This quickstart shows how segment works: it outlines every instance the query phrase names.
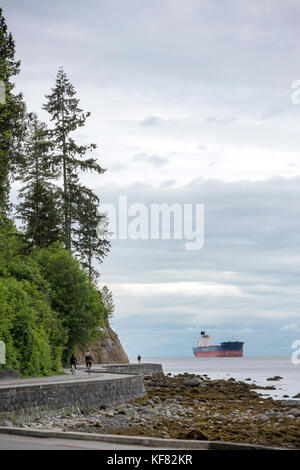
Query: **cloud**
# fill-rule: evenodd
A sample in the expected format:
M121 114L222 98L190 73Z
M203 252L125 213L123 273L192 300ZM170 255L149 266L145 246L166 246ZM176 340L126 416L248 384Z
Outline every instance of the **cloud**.
M269 351L286 353L290 346L282 337L282 331L293 333L292 325L298 325L300 296L299 275L300 256L299 251L300 216L299 107L291 104L292 82L300 77L297 45L300 40L300 4L292 0L281 2L241 2L225 1L221 9L218 0L154 0L150 2L114 0L90 0L88 9L81 1L65 2L54 0L50 2L3 0L2 4L9 28L16 42L16 56L22 60L21 72L16 78L16 89L23 91L29 109L37 112L45 122L49 118L41 108L45 95L53 86L58 66L62 64L78 92L82 109L92 112L91 117L78 137L80 143L97 142L100 150L96 155L101 165L108 170L102 177L84 174L84 184L94 187L102 202L116 202L120 194L127 195L130 203L140 202L148 207L153 203L205 204L205 244L200 252L186 252L183 240L114 240L109 257L99 267L104 283L116 286L117 307L115 325L129 352L136 347L170 354L191 353L192 331L183 332L182 327L197 329L204 323L209 327L251 336L250 350L254 353ZM177 333L169 340L170 323ZM159 337L159 348L149 346ZM250 322L256 333L252 336L248 330ZM131 283L136 289L134 295L127 286ZM164 349L164 338L169 338Z
M142 153L135 155L133 158L134 161L142 161L150 164L154 167L157 168L168 164L169 160L167 157L165 157L154 155L149 155L145 153Z
M111 284L110 287L118 296L146 296L148 297L170 295L174 296L201 297L206 296L211 297L222 296L220 297L242 296L243 294L238 287L231 285L223 285L215 283L193 282L176 282L174 283L135 283Z
M300 327L295 323L291 323L286 325L281 328L281 331L300 331Z
M144 126L155 127L160 125L162 121L162 119L157 116L147 116L142 122L141 120L141 125Z

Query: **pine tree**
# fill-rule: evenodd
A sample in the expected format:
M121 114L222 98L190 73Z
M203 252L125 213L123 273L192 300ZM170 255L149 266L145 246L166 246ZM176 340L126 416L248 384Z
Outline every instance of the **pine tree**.
M25 106L21 94L15 95L12 93L14 86L11 78L19 73L20 61L15 60L15 44L12 35L8 31L2 9L0 7L0 82L1 88L0 111L0 210L1 214L7 214L9 207L8 201L10 185L10 177L19 161L21 153L20 148L20 143L24 129L23 122L25 111Z
M32 113L28 115L27 133L24 142L24 151L26 158L23 162L18 179L22 181L23 185L19 193L19 198L22 202L17 207L19 216L25 224L24 229L26 237L34 246L45 247L62 238L61 225L61 215L60 211L61 201L61 191L50 181L58 177L51 167L51 144L48 139L48 134L46 124L39 122L36 114Z
M72 216L72 200L77 192L79 181L78 176L80 171L94 171L101 175L104 171L94 158L85 158L86 154L96 149L96 144L84 145L78 145L71 136L74 131L79 128L84 126L87 118L90 114L82 111L79 107L79 100L76 96L76 92L62 68L60 68L57 75L56 82L51 94L46 95L47 103L42 107L49 113L54 124L54 128L50 132L55 151L53 162L59 170L63 181L63 221L64 243L66 248L71 250L72 246L72 226L74 223Z
M115 312L115 304L114 304L112 292L110 291L106 285L104 285L100 292L101 296L101 299L104 306L105 319L109 320L113 318L114 310Z
M83 268L87 271L90 281L98 277L98 273L93 266L93 260L95 259L101 263L110 250L110 243L107 239L107 232L104 228L100 237L97 229L103 218L104 217L97 212L100 201L98 197L88 188L81 186L76 188L77 190L75 195L74 193L73 203L74 219L77 223L73 230L74 234L73 245L76 251L75 252Z

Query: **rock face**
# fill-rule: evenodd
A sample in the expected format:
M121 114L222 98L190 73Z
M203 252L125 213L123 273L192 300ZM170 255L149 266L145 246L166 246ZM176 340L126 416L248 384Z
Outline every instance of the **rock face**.
M83 364L85 356L86 351L89 351L93 359L93 363L104 364L125 364L129 363L129 359L120 342L115 332L111 329L109 325L105 325L99 332L99 336L92 344L88 345L82 345L77 347L75 354L78 360L78 362Z

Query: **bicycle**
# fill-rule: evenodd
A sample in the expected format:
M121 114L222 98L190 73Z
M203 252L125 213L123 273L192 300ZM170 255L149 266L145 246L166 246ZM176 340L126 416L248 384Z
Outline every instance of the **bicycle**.
M92 366L91 362L87 362L86 364L88 375L90 375L91 371L91 364Z

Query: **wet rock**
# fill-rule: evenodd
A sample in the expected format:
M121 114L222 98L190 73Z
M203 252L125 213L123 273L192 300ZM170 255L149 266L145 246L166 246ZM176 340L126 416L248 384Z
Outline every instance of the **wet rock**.
M1 426L6 427L13 427L13 425L10 421L6 420L2 422L1 425Z
M184 380L183 383L185 386L190 386L194 387L199 386L200 383L201 385L201 381L200 379L195 377L196 378L186 379Z
M286 407L293 407L300 408L300 401L291 399L289 400L285 400L281 402L281 406Z
M175 398L176 401L181 402L183 401L183 397L180 395L176 395Z
M169 398L165 400L166 405L167 404L174 403L174 399L170 398Z
M185 433L179 433L177 436L178 439L201 440L203 440L207 441L208 439L206 435L200 431L195 429L193 429Z
M226 416L225 416L221 414L216 416L217 421L221 422L226 420L227 419Z
M296 408L293 408L289 410L288 413L289 415L293 415L295 417L300 417L300 409Z
M292 397L293 398L300 398L300 393L298 393L298 394Z
M282 379L283 378L279 376L276 376L268 378L265 380L270 381L277 381Z
M270 418L277 417L281 417L282 414L279 412L273 411L271 410L267 412L266 411L265 416L266 416Z
M154 405L154 401L150 399L146 401L145 404L146 405Z
M265 415L261 414L263 415L260 415L257 417L258 421L262 424L267 422L269 421L269 417Z

